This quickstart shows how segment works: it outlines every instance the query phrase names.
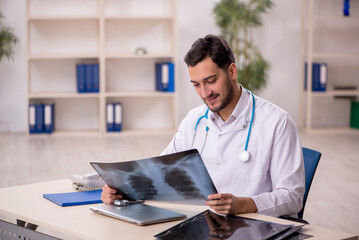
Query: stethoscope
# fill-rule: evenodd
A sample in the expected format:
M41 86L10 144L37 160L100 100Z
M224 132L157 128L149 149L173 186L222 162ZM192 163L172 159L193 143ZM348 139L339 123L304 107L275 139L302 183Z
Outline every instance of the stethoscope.
M238 156L239 160L243 162L247 162L249 159L249 152L247 151L248 147L248 144L252 127L253 119L254 119L255 105L255 99L253 93L247 90L247 91L251 93L253 104L252 109L252 113L249 127L246 140L244 151L241 151ZM208 120L208 114L209 110L208 108L204 115L200 116L197 121L194 130L196 131L195 132L192 143L192 148L196 137L197 133L197 128L202 119L204 118ZM208 134L209 128L210 127L206 126L206 133L204 143L200 152L201 155L205 146Z

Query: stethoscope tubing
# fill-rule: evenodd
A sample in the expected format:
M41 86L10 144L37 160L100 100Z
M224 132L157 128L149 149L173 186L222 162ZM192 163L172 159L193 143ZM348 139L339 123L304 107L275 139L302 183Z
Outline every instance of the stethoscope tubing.
M245 145L244 152L247 152L248 148L248 145L252 127L255 111L255 101L254 94L248 90L247 91L251 94L252 98L252 102L253 102L251 118L249 127L248 131ZM194 129L195 131L194 136L192 142L192 148L197 134L197 128L202 119L204 118L208 120L208 116L209 108L208 108L204 115L200 116L197 121ZM206 126L206 134L205 138L204 143L200 152L201 155L206 144L209 128L210 127Z

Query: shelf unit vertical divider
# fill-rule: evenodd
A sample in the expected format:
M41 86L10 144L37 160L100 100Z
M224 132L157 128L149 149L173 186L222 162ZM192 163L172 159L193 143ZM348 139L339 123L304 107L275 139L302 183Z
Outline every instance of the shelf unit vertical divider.
M29 118L30 94L30 56L30 34L29 27L30 15L29 17L30 11L30 0L26 0L26 43L28 47L26 49L26 69L27 71L26 78L26 122L27 136L31 135L30 134Z
M99 87L100 85L99 98L99 130L101 135L103 136L105 131L106 131L105 124L106 121L105 116L105 112L106 98L105 94L106 78L105 66L106 62L105 55L105 25L104 14L105 0L98 0L98 7L99 29L99 54L100 78L100 82Z
M306 127L308 131L311 131L312 125L312 80L311 82L312 76L312 65L313 61L312 57L313 45L313 0L309 0L308 25L308 47L307 58L307 107L306 111L307 111Z

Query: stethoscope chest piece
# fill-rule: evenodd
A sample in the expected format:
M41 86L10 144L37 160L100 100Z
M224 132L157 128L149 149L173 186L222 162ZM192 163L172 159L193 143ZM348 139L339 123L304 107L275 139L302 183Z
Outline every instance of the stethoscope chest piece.
M240 155L238 156L240 161L245 162L247 162L249 159L249 152L247 151L242 151L238 154Z

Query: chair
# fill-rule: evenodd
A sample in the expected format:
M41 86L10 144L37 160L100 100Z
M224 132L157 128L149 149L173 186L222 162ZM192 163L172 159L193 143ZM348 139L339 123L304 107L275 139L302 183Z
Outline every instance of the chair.
M304 207L305 209L306 202L313 178L318 165L319 161L321 157L321 153L312 149L304 148L303 149L304 166L305 170L305 193L304 193L302 209L298 212L298 218L288 217L290 216L283 216L279 218L281 218L299 222L307 224L309 223L303 219Z
M308 195L312 182L313 178L321 157L321 153L317 151L311 149L305 148L303 148L304 167L305 169L305 193L303 199L303 204L302 208L298 213L298 218L302 219L305 206Z

